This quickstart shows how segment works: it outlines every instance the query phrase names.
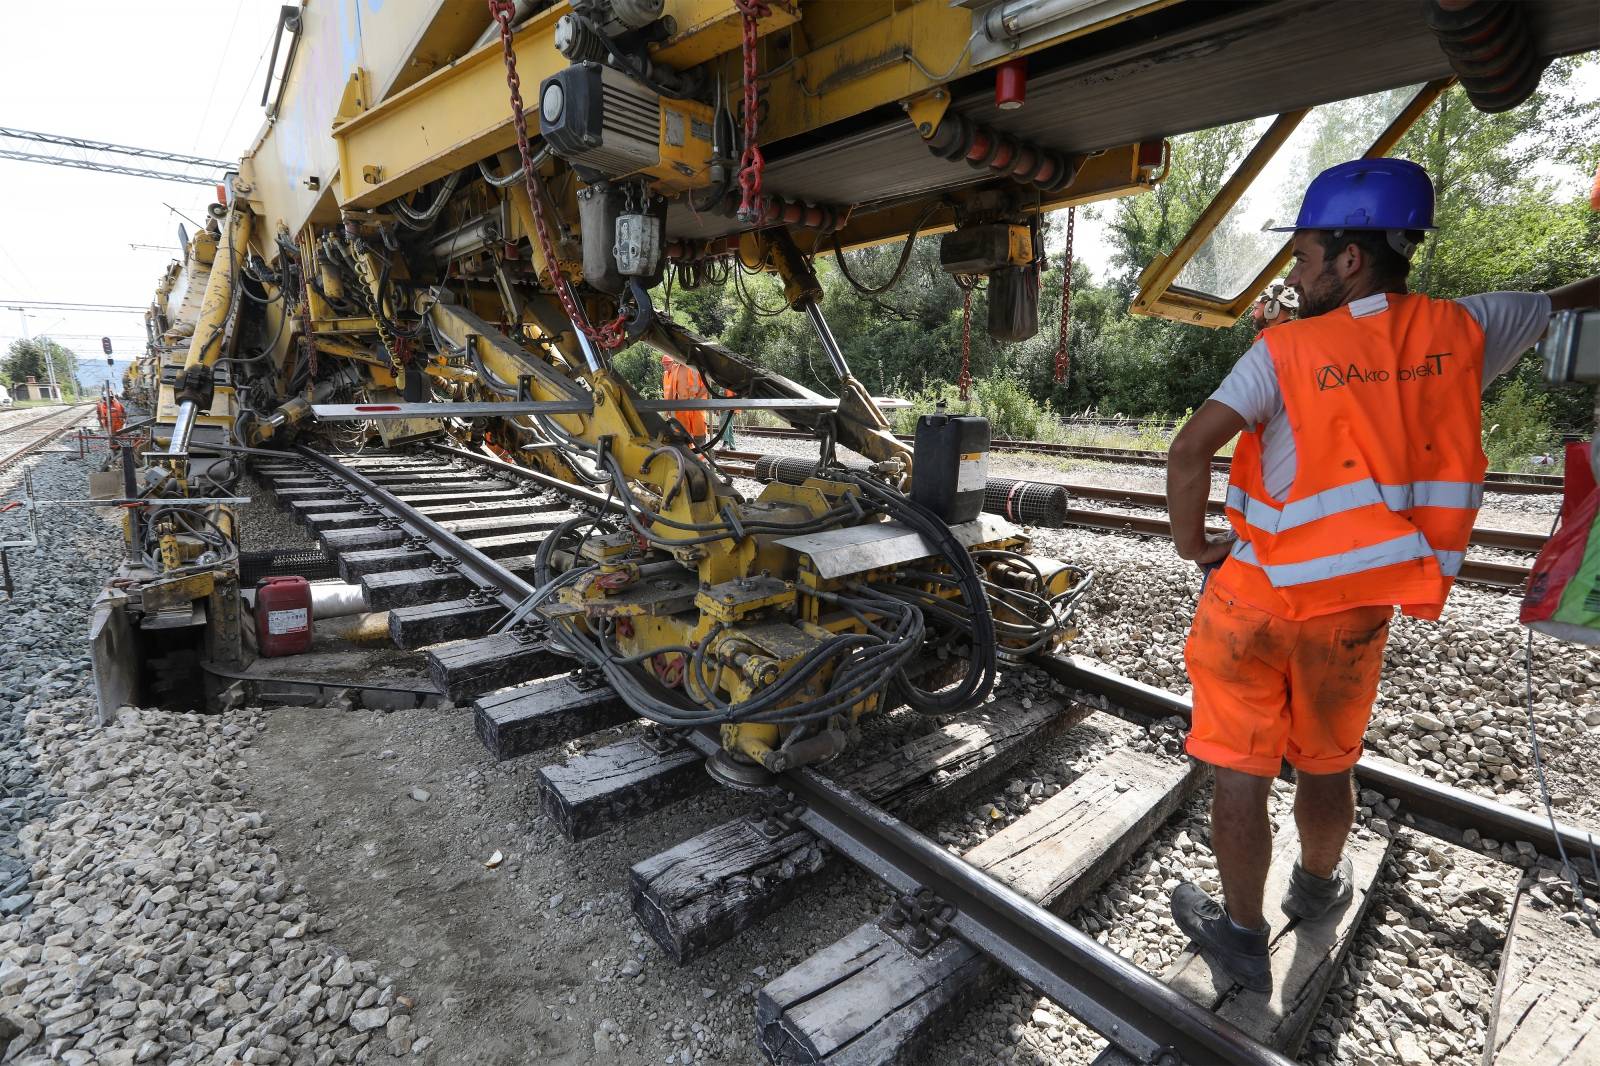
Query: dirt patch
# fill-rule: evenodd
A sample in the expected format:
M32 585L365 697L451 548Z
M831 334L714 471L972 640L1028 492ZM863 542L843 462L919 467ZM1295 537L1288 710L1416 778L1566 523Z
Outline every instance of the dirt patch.
M432 1038L420 1060L431 1063L637 1063L756 1060L751 997L762 976L727 968L736 960L769 958L775 975L788 953L732 943L709 959L679 969L646 941L632 916L627 888L629 865L668 845L742 812L749 800L717 789L590 841L569 844L537 812L533 778L538 765L573 754L578 744L496 767L485 755L463 710L393 712L272 709L269 722L247 761L250 791L275 827L278 853L334 924L342 947L397 974L397 986L416 999L416 1036ZM841 931L828 921L796 941L772 924L745 937L773 937L802 956ZM585 737L584 748L616 741L619 731ZM503 860L491 870L485 864L498 851Z

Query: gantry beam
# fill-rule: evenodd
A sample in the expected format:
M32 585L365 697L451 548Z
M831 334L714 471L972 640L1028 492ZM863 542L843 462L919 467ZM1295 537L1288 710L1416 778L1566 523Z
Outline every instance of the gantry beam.
M76 168L101 173L117 174L196 184L212 185L219 181L221 174L237 165L226 161L186 154L0 126L0 158ZM212 172L202 173L155 169L107 159L93 158L90 153L157 161ZM78 152L82 155L54 154L28 150L7 143L12 141L50 146L69 152Z

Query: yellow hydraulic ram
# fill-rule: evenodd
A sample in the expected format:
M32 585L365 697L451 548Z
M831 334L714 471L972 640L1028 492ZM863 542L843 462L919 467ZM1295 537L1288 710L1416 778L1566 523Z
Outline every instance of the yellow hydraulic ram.
M253 215L236 200L230 207L222 232L220 245L208 278L202 304L184 366L175 388L179 407L169 445L169 454L174 473L181 474L185 468L190 439L199 411L210 408L214 392L214 366L226 349L227 331L240 261L248 245Z

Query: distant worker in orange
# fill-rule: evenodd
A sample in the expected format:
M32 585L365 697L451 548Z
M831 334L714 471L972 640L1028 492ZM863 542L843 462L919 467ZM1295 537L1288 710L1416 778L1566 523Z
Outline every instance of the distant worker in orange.
M665 399L709 399L709 393L703 377L697 370L662 352L662 394ZM671 412L696 442L704 441L708 433L706 411L685 409Z
M1391 613L1396 606L1410 616L1437 620L1468 546L1487 465L1481 438L1481 392L1543 334L1552 311L1600 304L1600 276L1544 293L1491 293L1449 302L1407 292L1411 256L1433 224L1433 186L1422 168L1406 160L1378 158L1339 164L1313 179L1291 232L1294 263L1286 282L1298 298L1298 319L1270 324L1174 440L1169 457L1167 495L1176 550L1208 571L1184 656L1193 686L1193 719L1186 750L1216 770L1210 834L1226 906L1191 884L1179 885L1172 898L1173 917L1206 956L1247 989L1267 992L1272 983L1263 897L1272 849L1267 797L1285 756L1295 771L1294 813L1301 850L1281 906L1284 913L1311 922L1342 909L1353 897L1352 863L1342 853L1354 820L1353 775L1378 687ZM1208 538L1205 523L1212 457L1238 434L1226 504L1233 534Z
M125 408L115 396L102 396L97 405L97 417L99 424L111 434L119 433L125 424Z

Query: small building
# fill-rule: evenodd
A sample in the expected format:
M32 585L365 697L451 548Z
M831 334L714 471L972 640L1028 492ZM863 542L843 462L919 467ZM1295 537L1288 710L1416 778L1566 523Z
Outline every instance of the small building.
M29 375L24 383L14 383L12 387L15 399L19 401L45 401L62 402L62 396L59 385L37 382L34 376Z

